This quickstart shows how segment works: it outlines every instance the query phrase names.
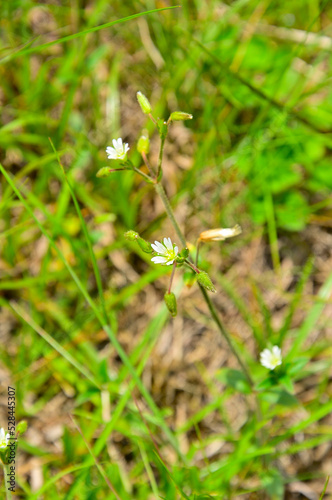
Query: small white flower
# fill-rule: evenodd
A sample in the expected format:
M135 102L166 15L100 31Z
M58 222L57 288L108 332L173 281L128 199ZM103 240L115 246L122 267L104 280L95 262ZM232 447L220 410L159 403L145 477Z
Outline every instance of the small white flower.
M113 142L113 147L107 147L106 152L108 156L109 159L120 160L124 160L128 151L130 150L128 143L123 143L121 138L117 139L118 140L113 139L112 144Z
M10 434L8 433L6 434L4 429L2 427L0 430L0 449L4 449L7 448L9 439L10 438Z
M271 370L273 370L278 366L282 364L282 360L281 349L277 346L273 346L272 349L264 349L260 354L260 361L261 365Z
M178 253L178 247L174 244L172 242L170 238L164 238L163 243L156 241L151 245L153 249L158 255L151 259L155 264L172 265Z

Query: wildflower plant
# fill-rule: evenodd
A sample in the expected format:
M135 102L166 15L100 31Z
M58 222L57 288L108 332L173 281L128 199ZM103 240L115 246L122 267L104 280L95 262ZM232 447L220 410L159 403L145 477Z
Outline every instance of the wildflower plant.
M190 282L198 286L211 316L218 330L238 364L240 370L225 368L224 373L220 372L220 380L242 393L252 395L255 408L254 412L258 422L257 442L259 447L263 447L266 440L265 435L262 430L264 418L262 412L262 406L265 400L269 401L278 397L284 397L284 387L287 393L286 405L298 404L296 398L292 395L294 391L292 378L300 368L293 367L287 362L283 362L281 348L277 345L261 350L259 358L261 365L269 370L263 377L258 369L258 363L248 362L248 358L239 347L225 326L210 296L217 291L212 279L206 271L200 267L199 252L202 244L217 244L239 235L243 232L239 224L229 228L208 228L197 235L195 244L187 242L174 213L170 201L162 184L163 174L163 159L164 147L170 127L174 121L194 119L191 114L180 111L172 112L167 120L161 119L154 116L152 107L149 100L139 91L137 95L138 102L143 112L153 123L158 132L160 139L160 147L157 165L151 165L149 158L150 143L148 134L145 129L138 140L137 150L141 157L143 165L136 167L127 154L133 147L119 139L113 141L113 148L107 148L109 159L118 161L119 168L112 169L108 167L104 167L96 174L100 177L107 177L115 171L122 170L128 170L141 176L146 182L152 186L162 202L166 213L176 233L175 242L166 234L160 241L156 240L152 243L144 239L139 233L132 229L125 233L126 239L137 243L142 251L148 254L153 265L169 267L170 271L169 285L164 294L164 301L171 316L175 317L178 312L176 296L172 290L172 286L175 274L184 270L191 275ZM264 347L264 340L259 338L260 348ZM282 345L282 337L277 341ZM255 363L256 369L252 367L251 363ZM260 378L256 378L256 372Z
M198 237L195 246L190 245L196 249L195 259L190 254L186 240L179 226L166 193L162 185L164 145L172 122L189 120L193 119L193 115L182 111L175 111L171 113L167 120L156 118L153 114L153 109L147 97L141 92L137 92L137 99L143 113L147 115L156 127L160 138L160 150L157 165L152 167L148 157L150 143L147 131L144 131L138 140L137 149L148 172L147 175L141 168L137 168L127 156L127 153L130 149L129 145L120 138L113 140L113 147L108 147L106 151L109 159L119 161L119 168L112 169L108 167L104 167L98 171L97 177L107 177L115 171L124 170L130 170L138 174L154 187L157 194L161 200L178 238L178 244L173 243L169 237L165 236L161 242L157 241L150 243L146 241L134 230L129 231L124 235L128 240L136 241L144 252L152 254L151 261L157 265L172 266L172 270L168 289L164 296L165 303L170 313L174 317L177 313L176 297L172 290L173 279L177 268L185 267L191 270L206 302L212 317L221 333L237 360L250 384L253 384L250 374L222 322L207 292L215 293L216 289L210 277L206 271L198 267L199 253L199 248L202 243L223 241L229 238L241 234L241 228L238 224L231 228L223 228L209 229L201 233Z

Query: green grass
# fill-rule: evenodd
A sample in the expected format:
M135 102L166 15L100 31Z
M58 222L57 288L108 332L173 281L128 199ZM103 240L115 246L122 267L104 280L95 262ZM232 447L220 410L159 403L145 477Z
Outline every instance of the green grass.
M331 301L330 246L332 169L329 161L332 142L331 46L331 5L316 0L281 2L198 0L165 3L151 0L42 3L18 0L6 3L2 10L0 45L0 159L1 181L0 220L0 320L2 340L0 358L4 376L3 397L6 406L7 384L16 388L16 421L28 421L28 431L18 439L17 498L40 499L181 499L262 498L281 499L290 494L290 485L304 482L318 497L329 492L325 462L331 442L330 361ZM173 321L162 301L169 277L169 269L152 263L149 256L123 234L133 228L150 242L168 235L177 240L151 185L133 172L118 172L105 179L95 177L99 169L110 164L104 150L120 135L130 146L130 157L137 169L143 165L134 145L145 127L151 138L151 163L157 164L158 135L135 101L138 89L150 98L154 115L166 119L175 109L194 114L193 120L172 125L165 149L163 182L186 240L194 246L201 230L242 224L243 234L226 242L201 245L199 266L210 274L219 293L211 298L253 382L252 387L218 334L195 284L189 291L177 272L178 317ZM283 364L277 372L269 372L258 363L260 351L275 343L283 349ZM8 426L5 405L0 426Z

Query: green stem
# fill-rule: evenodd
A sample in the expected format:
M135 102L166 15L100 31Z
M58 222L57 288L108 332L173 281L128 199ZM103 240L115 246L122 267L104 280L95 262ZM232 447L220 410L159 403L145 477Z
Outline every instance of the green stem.
M161 166L162 168L162 163L164 147L166 136L162 136L161 139L160 153L159 154L157 172L157 181L159 182L161 178L162 173Z
M153 178L155 177L155 173L153 171L152 167L151 167L146 154L144 153L146 152L142 152L141 155L146 166L149 171L151 177Z
M171 221L173 226L180 241L184 248L185 246L186 248L186 241L178 224L174 216L174 214L168 198L166 193L163 187L160 183L156 183L155 186L156 191L163 203L168 216Z
M192 263L188 260L186 260L185 263L197 274L199 274L201 272L197 267L197 266Z
M133 167L133 170L144 178L147 182L152 183L153 181L150 176L147 175L143 172L138 169L139 168Z
M195 265L198 266L199 249L199 248L201 241L199 238L197 241L196 248L196 250Z
M200 285L199 285L204 298L208 306L210 313L223 337L224 337L230 349L237 360L249 382L252 387L255 385L251 377L247 368L242 360L239 355L233 343L229 334L221 322L219 317L213 304L206 290Z

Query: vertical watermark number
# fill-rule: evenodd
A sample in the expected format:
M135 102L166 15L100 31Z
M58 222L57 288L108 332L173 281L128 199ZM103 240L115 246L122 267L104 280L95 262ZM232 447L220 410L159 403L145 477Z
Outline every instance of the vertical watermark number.
M8 490L14 492L16 484L16 447L17 443L16 430L15 416L16 406L16 392L14 387L8 387L8 428L9 440L8 447L9 449L7 457L7 474L6 482L8 485Z

